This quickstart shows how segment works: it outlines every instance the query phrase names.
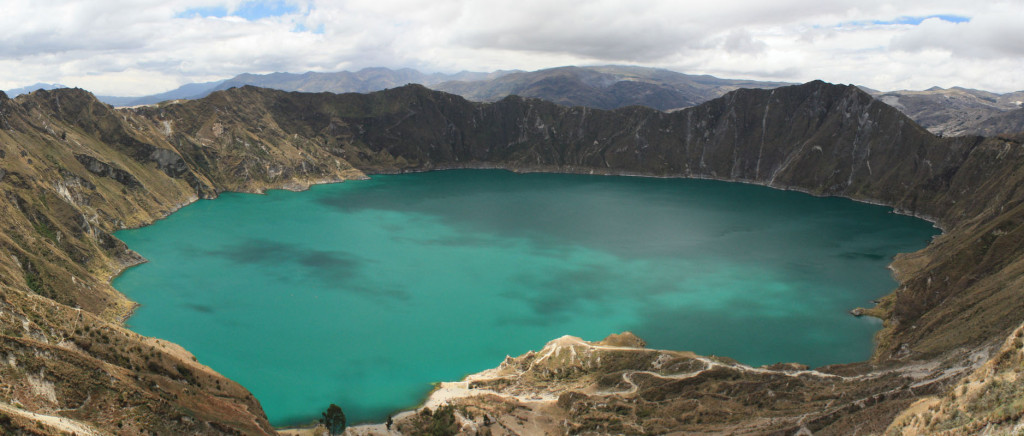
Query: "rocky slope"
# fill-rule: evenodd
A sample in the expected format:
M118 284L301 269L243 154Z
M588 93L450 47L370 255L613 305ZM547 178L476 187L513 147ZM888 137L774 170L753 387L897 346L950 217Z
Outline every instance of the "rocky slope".
M0 96L0 188L3 192L0 273L2 341L8 361L0 381L0 422L18 429L37 421L47 433L59 430L31 414L66 417L102 433L146 429L163 433L270 432L257 402L242 388L197 363L182 349L133 334L119 325L131 304L109 286L110 276L141 259L108 234L121 227L147 224L198 198L210 198L225 190L256 192L273 187L297 188L376 173L467 167L498 167L512 170L718 178L889 204L901 211L935 219L947 232L922 251L897 257L893 267L901 287L869 311L886 321L872 362L832 367L792 378L787 367L759 370L723 363L688 379L681 376L711 361L694 356L678 361L694 368L662 371L645 360L652 352L631 350L624 367L586 366L560 370L581 376L556 385L529 371L503 376L524 392L557 399L555 408L522 415L523 422L541 424L559 416L572 431L610 431L613 414L629 415L618 422L623 432L642 429L758 432L800 429L847 433L858 427L879 432L914 398L939 393L981 364L1023 320L1024 243L1024 149L1021 136L937 138L892 108L855 87L815 82L770 90L739 90L692 108L670 113L639 107L603 111L511 96L487 105L413 85L371 94L302 94L247 87L218 92L200 100L115 111L81 90L41 91L12 100ZM514 415L524 400L496 395L483 409ZM759 403L766 385L783 399ZM563 349L587 352L585 345L561 344Z
M268 434L273 432L258 402L245 389L199 363L180 347L140 336L120 326L132 305L108 284L113 274L142 260L109 234L120 227L145 225L198 198L211 197L224 189L257 191L267 186L302 187L314 182L333 181L362 174L331 161L327 151L306 142L292 140L253 119L244 120L262 135L236 134L232 125L213 124L189 136L177 134L169 123L144 124L97 101L92 95L80 90L39 91L13 101L0 94L0 224L0 334L0 421L5 433L16 431L55 433L62 429L54 416L77 422L98 433L136 434L144 430L165 434L226 433ZM195 150L187 162L175 148ZM216 155L216 164L199 160ZM212 167L209 173L191 168Z
M1024 132L1024 108L1020 108L1002 112L994 115L987 119L979 120L971 130L971 133L988 136L994 136L1009 132Z
M886 433L913 435L934 434L957 435L990 434L1019 434L1024 427L1024 376L1024 325L1011 334L992 359L940 396L922 398L909 407L889 426Z
M989 135L1024 132L1024 118L1020 114L1007 116L1011 112L1020 112L1024 98L1024 91L1001 94L978 90L956 87L945 89L936 87L923 91L896 91L875 93L877 98L899 109L931 132L945 136L972 135Z

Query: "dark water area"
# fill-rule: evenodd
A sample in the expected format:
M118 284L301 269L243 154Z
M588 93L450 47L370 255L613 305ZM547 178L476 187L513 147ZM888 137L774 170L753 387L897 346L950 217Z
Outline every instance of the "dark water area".
M846 312L892 291L896 285L886 267L896 253L921 249L938 231L928 222L891 213L889 208L740 184L713 181L545 174L517 174L494 170L460 170L389 176L315 187L305 192L270 191L267 195L226 194L214 201L200 201L146 228L117 232L117 236L151 262L127 270L113 285L142 305L128 323L136 332L180 343L206 364L252 390L275 425L309 422L331 403L341 404L351 422L382 421L388 413L417 405L435 382L452 380L499 365L506 355L519 355L565 334L596 340L628 329L647 341L649 347L728 356L751 365L796 361L814 366L864 360L870 356L879 320L852 317Z

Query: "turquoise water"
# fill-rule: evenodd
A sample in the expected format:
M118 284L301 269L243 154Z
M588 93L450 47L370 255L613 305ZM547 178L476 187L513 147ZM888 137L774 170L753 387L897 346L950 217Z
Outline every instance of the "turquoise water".
M309 422L331 403L340 404L352 422L378 420L398 409L415 406L431 388L430 382L452 380L498 365L506 355L520 355L566 333L596 341L611 333L632 330L654 347L724 355L752 365L797 361L815 366L869 358L878 320L851 317L846 311L890 292L896 286L886 267L895 253L920 249L938 232L927 222L891 213L887 208L760 187L712 181L542 174L519 175L502 171L464 170L390 176L315 187L306 192L271 191L267 195L225 194L215 201L199 201L148 227L115 234L151 262L130 269L114 281L115 287L142 305L127 323L137 332L180 343L208 365L252 390L275 425Z

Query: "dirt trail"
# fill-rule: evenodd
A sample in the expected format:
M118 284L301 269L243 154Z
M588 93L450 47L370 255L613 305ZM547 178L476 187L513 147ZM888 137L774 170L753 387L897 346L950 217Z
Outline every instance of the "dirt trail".
M41 422L60 431L81 436L103 436L108 434L95 429L87 424L69 418L35 413L23 410L5 403L0 403L0 410L13 415L18 415L32 420Z
M588 342L580 338L567 335L551 341L544 346L525 368L504 365L467 376L461 381L440 383L421 407L434 409L453 400L483 395L491 395L524 403L553 403L558 400L559 392L540 392L510 393L479 387L483 382L522 377L547 360L565 356L570 363L583 362L592 351L598 350L645 353L669 353L677 357L678 352L636 347L607 345ZM662 379L687 379L697 377L706 372L718 368L726 368L751 374L778 375L792 377L811 377L849 382L869 380L897 373L915 379L914 387L937 382L965 369L939 371L938 364L911 364L854 376L845 376L808 369L804 370L789 370L757 368L739 363L725 362L687 352L684 356L701 363L702 368L682 373L668 374L647 370L624 370L621 376L628 389L591 392L591 395L608 396L627 396L636 394L640 388L633 379L638 373ZM383 425L364 425L353 428L354 434L386 434ZM395 416L396 421L416 412L407 411ZM470 388L476 382L478 387ZM885 393L892 394L895 390Z

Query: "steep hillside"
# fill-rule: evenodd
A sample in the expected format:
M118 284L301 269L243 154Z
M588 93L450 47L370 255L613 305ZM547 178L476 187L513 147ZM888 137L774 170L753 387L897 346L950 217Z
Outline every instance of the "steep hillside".
M1024 107L1007 111L994 115L987 119L979 120L971 131L977 134L991 136L1002 134L1008 132L1024 132Z
M254 434L272 433L259 403L242 387L195 361L193 356L173 344L142 337L120 326L133 305L109 285L109 280L122 269L142 260L109 234L120 228L147 224L200 197L211 197L223 189L259 190L266 186L305 186L312 182L335 181L362 173L339 166L317 147L304 155L305 142L293 143L257 120L246 120L261 131L261 137L212 127L192 138L175 137L170 124L139 124L80 90L39 91L12 101L0 93L0 222L3 226L0 238L0 346L5 364L0 366L0 421L10 432L24 421L42 420L39 429L30 424L29 430L55 433L62 428L40 417L58 416L101 433L139 433L142 429L165 434L240 432ZM184 160L174 147L203 149L193 156L217 155L217 169L246 176L216 178L190 169L207 163Z
M1004 114L1019 109L1024 98L1024 91L1001 94L978 90L955 87L947 89L934 88L923 91L893 91L876 94L877 98L899 109L931 132L945 136L970 135L990 135L1023 132L1024 128L1019 114L1014 121L1005 120ZM1003 118L1001 122L993 118Z
M991 360L963 379L942 395L920 399L900 415L887 429L888 434L923 435L928 434L962 435L985 434L1019 434L1024 414L1024 347L1024 325L1013 332Z
M0 271L2 341L8 358L0 384L0 413L16 426L38 414L68 417L103 432L144 428L162 432L270 431L259 405L244 389L209 370L172 345L137 336L119 325L131 304L109 286L111 275L141 259L108 234L119 228L147 224L198 198L211 198L226 190L257 192L273 187L300 189L312 184L385 173L468 167L497 167L511 170L711 178L746 182L893 205L899 211L935 219L947 232L922 251L897 257L893 267L901 287L868 312L886 321L872 362L831 367L794 379L791 366L763 369L732 366L683 380L678 372L667 372L637 385L653 367L630 358L624 367L585 366L584 373L566 366L545 367L552 373L585 374L552 401L592 405L585 408L562 407L558 429L606 431L619 410L630 416L620 431L659 429L766 431L811 430L846 434L861 422L864 430L882 431L907 404L923 395L939 394L977 366L1024 320L1024 274L1023 137L935 137L897 111L855 87L813 83L767 90L739 90L692 108L669 113L635 106L609 112L511 96L487 105L413 85L370 94L302 94L247 87L216 92L200 100L115 111L81 90L40 91L12 100L0 96L0 189L5 193ZM548 376L523 372L501 376L526 394L553 392ZM512 414L527 401L515 395L479 396L476 408ZM716 405L694 411L696 421L645 421L713 397ZM751 392L767 385L786 402L758 402ZM544 408L524 421L548 422ZM827 383L830 395L818 398Z

